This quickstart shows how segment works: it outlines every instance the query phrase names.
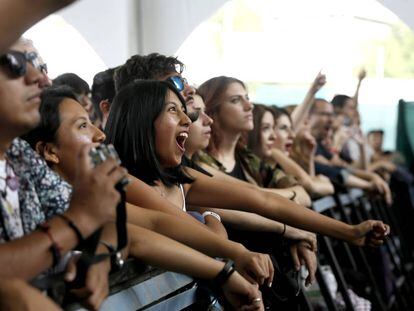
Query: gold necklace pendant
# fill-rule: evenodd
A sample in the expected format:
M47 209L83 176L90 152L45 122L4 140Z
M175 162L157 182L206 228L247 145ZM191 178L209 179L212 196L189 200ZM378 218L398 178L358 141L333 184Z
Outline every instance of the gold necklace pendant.
M162 196L160 197L166 197L166 193L165 190L162 189L161 186L157 185L153 187L157 190L156 191Z

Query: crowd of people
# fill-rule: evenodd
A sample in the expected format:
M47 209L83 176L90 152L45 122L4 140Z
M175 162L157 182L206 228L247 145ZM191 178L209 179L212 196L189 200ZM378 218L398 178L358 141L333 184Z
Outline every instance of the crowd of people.
M185 66L178 58L156 53L132 56L123 64L96 74L91 87L75 73L64 73L52 80L48 77L46 64L32 42L19 36L33 23L73 1L67 0L43 0L33 5L23 0L0 3L0 191L0 273L4 279L0 286L0 309L9 310L59 310L61 306L29 284L33 280L61 273L65 282L70 285L71 298L96 311L109 293L108 277L112 271L122 269L123 260L133 257L149 265L212 281L213 287L220 289L227 304L236 310L297 309L297 300L279 301L271 298L277 287L285 286L279 276L287 256L293 271L297 273L303 265L307 270L306 285L314 283L318 257L317 234L326 235L360 247L380 248L390 231L389 226L379 220L367 220L358 224L349 224L320 214L311 210L312 200L351 188L358 188L380 197L389 205L395 205L390 185L402 183L411 189L412 177L396 155L382 151L382 130L375 130L364 136L358 111L358 94L366 72L361 72L354 96L337 95L331 100L315 97L327 81L321 72L315 77L303 102L299 105L287 107L267 106L250 101L246 84L237 78L224 76L214 77L195 87L185 79ZM119 156L107 156L99 163L92 163L91 154L102 144L112 144ZM119 250L119 207L124 204L127 214L126 229L127 246ZM93 258L84 271L77 264L79 250L92 252ZM99 240L91 251L85 247L95 235ZM407 204L414 204L414 199L407 195ZM83 283L75 282L83 272Z

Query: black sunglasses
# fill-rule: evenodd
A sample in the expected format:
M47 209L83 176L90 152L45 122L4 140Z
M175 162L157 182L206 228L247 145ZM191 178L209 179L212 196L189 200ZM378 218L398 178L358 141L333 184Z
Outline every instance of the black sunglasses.
M195 111L191 112L188 112L187 115L190 119L193 122L197 121L200 115L200 111Z
M26 52L14 51L10 51L0 57L0 65L6 67L10 72L13 76L15 78L21 77L25 75L27 70L27 63L30 63L34 68L38 70L44 74L47 74L47 65L40 62L38 54L35 52Z

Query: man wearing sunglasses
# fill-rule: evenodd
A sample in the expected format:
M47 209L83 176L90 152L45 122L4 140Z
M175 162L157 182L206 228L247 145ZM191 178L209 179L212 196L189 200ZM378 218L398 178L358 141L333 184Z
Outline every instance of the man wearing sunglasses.
M42 75L42 76L39 82L39 86L41 89L45 87L51 86L52 82L48 76L48 71L47 64L43 60L39 54L38 50L34 46L32 41L28 39L24 38L20 38L18 42L24 49L24 52L14 51L9 51L3 55L0 59L0 64L8 68L8 69L13 75L18 76L24 74L26 70L27 63L31 63Z
M187 105L191 105L193 102L193 97L195 93L195 90L182 75L184 68L184 64L175 57L169 57L157 53L153 53L145 56L137 55L132 56L126 63L117 69L114 76L115 88L117 92L123 87L136 79L149 80L158 80L167 81L173 84L185 99Z
M0 276L5 277L17 277L27 280L31 279L52 265L57 263L66 253L104 224L115 220L115 208L120 197L113 186L127 173L113 160L108 160L94 169L90 162L89 151L86 147L79 156L79 177L69 202L67 185L59 176L49 169L43 159L34 152L27 143L17 138L36 126L40 120L39 108L41 89L50 84L43 63L36 53L27 47L27 42L20 40L6 53L0 55L0 235ZM97 309L104 298L105 292L95 294L92 289L82 293L91 308ZM64 217L53 217L54 215L64 212ZM98 183L96 176L101 176Z
M193 122L200 118L212 120L204 113L193 109L195 90L182 75L184 68L184 64L175 57L170 57L156 53L153 53L145 56L137 55L133 56L123 65L118 67L114 74L115 89L117 91L129 83L137 79L148 80L157 80L170 82L178 90L185 100L190 118Z
M193 123L199 118L203 123L207 123L211 122L211 118L203 111L194 108L194 100L195 90L182 75L184 68L184 64L175 57L167 56L156 53L153 53L146 56L137 55L133 56L123 65L118 67L114 75L115 89L117 91L129 83L137 79L148 80L155 80L166 81L174 85L183 97L185 99L189 117ZM193 168L211 177L211 175L193 161L184 156L182 161L183 165Z

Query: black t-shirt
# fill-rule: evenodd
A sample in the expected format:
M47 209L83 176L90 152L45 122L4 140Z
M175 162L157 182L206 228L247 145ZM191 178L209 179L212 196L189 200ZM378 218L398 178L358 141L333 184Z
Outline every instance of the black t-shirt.
M332 152L327 149L321 142L318 142L317 144L316 155L321 155L327 159L329 160L333 158L333 156ZM339 154L339 156L340 158L348 163L352 163L353 162L351 158L345 153L344 154L343 149Z
M327 159L329 160L332 159L333 155L322 143L318 141L317 143L316 154L317 155L321 155Z
M199 171L199 172L204 174L210 177L213 177L213 175L205 170L200 166L197 164L192 160L185 156L183 156L182 159L182 165L193 169Z
M240 180L247 181L247 179L245 175L241 164L239 160L236 159L236 162L234 167L232 171L231 172L227 172L225 173Z

